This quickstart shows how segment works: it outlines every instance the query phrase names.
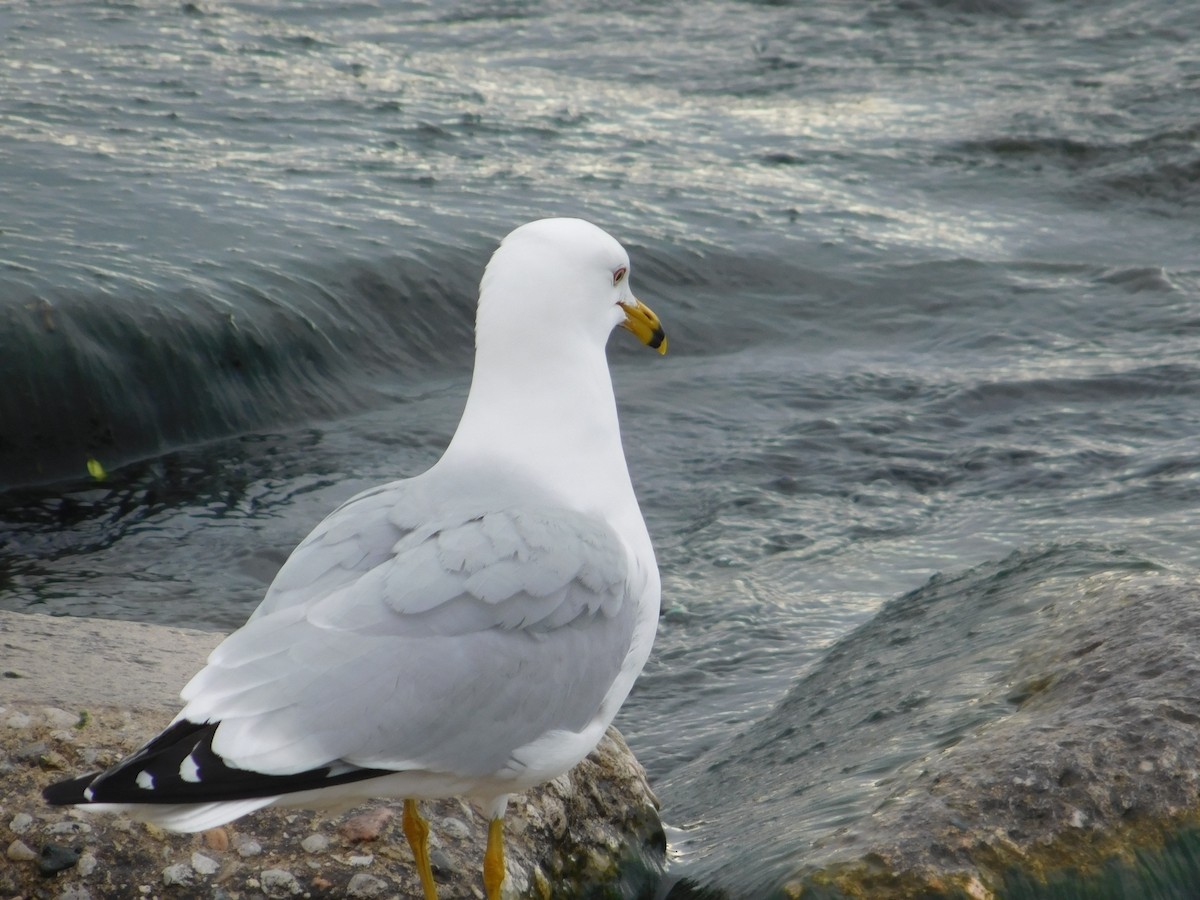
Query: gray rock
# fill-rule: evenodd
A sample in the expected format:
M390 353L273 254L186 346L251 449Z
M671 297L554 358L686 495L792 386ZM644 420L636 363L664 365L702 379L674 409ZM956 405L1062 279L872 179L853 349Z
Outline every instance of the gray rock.
M17 749L13 755L16 759L27 762L31 761L35 762L48 751L48 744L44 741L37 741L25 745Z
M15 815L9 823L9 829L15 834L24 834L31 828L34 820L30 814L22 812Z
M62 728L69 728L75 726L80 720L79 715L70 713L58 707L43 707L43 713L47 722L51 727Z
M1148 896L1163 874L1137 875L1133 851L1162 852L1162 839L1200 815L1200 587L1168 576L1112 571L1110 551L1091 556L1086 548L1045 548L949 578L936 577L926 587L886 605L875 618L834 646L767 717L662 785L680 821L708 817L714 825L689 830L682 845L691 878L711 896L993 897L1020 894L1019 884L1058 872L1078 882L1090 870ZM1200 873L1193 848L1165 870L1183 888ZM762 866L744 866L750 847Z
M263 850L262 846L256 841L251 839L246 839L239 842L236 848L239 855L244 858L248 858L262 854Z
M170 886L179 885L183 886L192 884L195 878L195 873L191 866L186 863L176 863L164 868L161 873L161 879L164 885Z
M301 847L308 853L320 853L325 851L329 848L330 842L329 838L325 835L320 833L315 833L307 836L301 843Z
M280 898L294 896L304 892L296 876L287 870L275 868L262 871L260 875L260 885L265 895L270 898Z
M209 876L215 874L220 868L219 863L215 860L197 851L192 853L190 861L192 869L198 874L204 876Z
M468 839L471 835L471 831L467 824L457 817L444 817L438 821L438 830L444 837L448 837L456 840L463 840Z
M94 872L98 865L98 860L96 856L90 852L85 851L76 864L75 870L78 875L85 878L89 876Z
M350 880L347 886L347 896L369 898L382 896L389 891L390 886L387 881L366 873L357 873Z

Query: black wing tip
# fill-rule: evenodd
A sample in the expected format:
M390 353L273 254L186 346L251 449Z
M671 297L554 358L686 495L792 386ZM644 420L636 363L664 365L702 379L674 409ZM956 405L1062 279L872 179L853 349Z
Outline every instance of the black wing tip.
M290 775L276 775L240 769L230 765L212 749L212 740L220 723L178 720L137 751L108 770L53 784L44 789L43 797L49 804L58 806L101 803L148 805L209 803L259 798L323 788L390 774L387 770L353 768L332 775L330 764ZM182 774L185 764L190 764L191 779Z
M44 800L50 805L59 806L82 804L89 802L84 792L101 773L97 772L77 778L54 783L43 789L42 794Z

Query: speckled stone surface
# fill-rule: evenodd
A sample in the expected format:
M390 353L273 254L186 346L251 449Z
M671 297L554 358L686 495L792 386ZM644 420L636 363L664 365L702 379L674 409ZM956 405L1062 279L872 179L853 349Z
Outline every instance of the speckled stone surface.
M1100 872L1127 880L1138 897L1200 877L1190 851L1155 872L1163 847L1200 824L1200 586L1182 577L1154 570L1079 574L1071 564L1047 572L1044 557L1022 554L898 599L832 649L793 689L775 712L660 791L672 800L672 821L705 815L698 798L723 815L708 820L743 841L758 840L765 865L748 870L721 853L719 829L703 822L690 834L691 874L707 897L845 897L896 898L1044 896L1033 888L1063 877L1079 882Z
M0 870L0 896L47 898L209 897L230 900L257 897L404 897L421 895L410 852L401 832L398 802L380 802L337 817L290 810L265 810L203 834L180 835L118 817L44 806L39 791L49 782L107 765L138 746L168 722L179 690L221 635L153 626L0 613L0 641L6 646L0 681L0 842L7 856ZM506 821L507 876L504 897L568 897L623 878L627 869L660 865L665 846L656 801L642 769L616 730L611 728L594 753L567 775L511 801ZM487 827L481 816L465 801L449 800L422 805L431 826L431 853L443 900L482 897L481 871ZM60 862L72 858L52 875L41 874L38 865L48 851Z

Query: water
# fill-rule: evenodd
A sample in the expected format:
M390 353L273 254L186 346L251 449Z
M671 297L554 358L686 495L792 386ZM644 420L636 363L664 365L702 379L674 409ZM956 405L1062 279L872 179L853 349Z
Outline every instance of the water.
M1187 4L966 0L784 5L719 1L621 4L15 3L0 7L0 477L0 603L4 608L232 629L250 612L283 556L325 512L363 486L419 471L435 459L456 425L469 374L471 317L478 275L496 241L517 223L540 215L582 215L613 231L632 252L635 289L664 318L673 352L662 360L616 335L610 349L630 463L664 573L665 607L656 653L619 721L656 781L670 775L770 709L828 645L892 598L929 580L1047 542L1085 541L1189 574L1198 568L1200 359L1200 27ZM89 458L111 473L103 483L88 479Z

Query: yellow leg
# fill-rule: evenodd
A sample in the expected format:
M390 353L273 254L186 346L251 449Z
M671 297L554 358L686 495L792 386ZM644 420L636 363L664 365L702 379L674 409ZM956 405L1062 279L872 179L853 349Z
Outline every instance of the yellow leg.
M488 839L484 862L484 882L487 900L500 900L500 890L505 877L504 841L503 832L503 820L498 818L490 820L488 832Z
M427 821L421 816L415 800L404 800L402 827L413 853L425 900L437 900L437 890L432 872L428 848L428 839L429 829Z

